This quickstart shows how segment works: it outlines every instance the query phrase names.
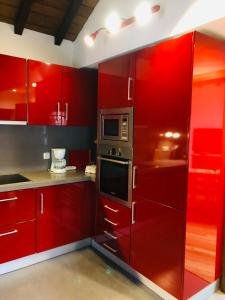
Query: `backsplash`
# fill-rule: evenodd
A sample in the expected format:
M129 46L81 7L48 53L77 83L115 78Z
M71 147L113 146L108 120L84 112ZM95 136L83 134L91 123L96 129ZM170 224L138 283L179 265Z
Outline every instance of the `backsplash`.
M43 152L47 152L54 148L59 147L66 148L67 150L76 150L93 148L93 142L95 138L95 128L81 127L67 127L45 126L12 126L0 125L0 174L6 174L20 172L23 170L47 170L50 165L50 160L43 160Z

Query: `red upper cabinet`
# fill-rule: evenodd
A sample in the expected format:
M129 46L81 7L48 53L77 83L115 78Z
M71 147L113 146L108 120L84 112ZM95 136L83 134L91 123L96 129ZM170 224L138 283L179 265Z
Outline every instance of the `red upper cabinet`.
M46 63L37 61L29 60L28 63L28 94L29 98L28 115L28 123L31 125L61 125L61 83L62 79L61 66Z
M121 56L105 62L99 64L98 75L98 108L115 108L134 106L134 87L135 65L135 58L134 54L129 54L127 55Z
M85 126L91 126L96 124L96 96L97 86L95 73L87 71L82 71L78 69L36 61L28 60L28 75L29 79L28 88L29 99L28 116L28 121L30 125L52 125Z
M0 87L0 120L17 121L27 121L27 110L26 87L26 60L21 58L14 57L5 55L0 55L0 68L1 72Z
M69 67L62 67L62 125L77 126L96 126L96 95L97 91L96 87L97 85L95 72L89 71L85 71Z

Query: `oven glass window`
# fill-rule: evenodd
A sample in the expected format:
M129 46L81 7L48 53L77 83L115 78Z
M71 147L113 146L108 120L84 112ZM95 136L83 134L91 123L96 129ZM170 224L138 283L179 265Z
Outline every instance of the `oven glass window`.
M129 166L126 164L120 164L115 162L111 162L103 160L101 160L100 167L100 192L107 194L125 201L127 202L128 200L128 172Z
M104 125L104 136L110 136L115 137L119 136L119 119L103 119Z

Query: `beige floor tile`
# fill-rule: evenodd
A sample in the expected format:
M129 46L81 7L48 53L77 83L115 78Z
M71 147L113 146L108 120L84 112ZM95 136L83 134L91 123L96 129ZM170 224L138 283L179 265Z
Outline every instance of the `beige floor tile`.
M145 287L132 281L126 276L89 248L61 256L42 263L37 264L2 276L0 278L0 300L88 300L86 299L95 300L159 300L160 298L152 293Z

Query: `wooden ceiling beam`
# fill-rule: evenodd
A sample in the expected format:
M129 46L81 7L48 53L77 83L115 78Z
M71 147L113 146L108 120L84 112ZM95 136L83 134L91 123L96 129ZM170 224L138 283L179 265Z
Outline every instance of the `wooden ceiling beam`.
M72 0L68 8L61 24L58 30L55 35L55 44L57 45L61 45L62 42L65 37L67 32L68 32L69 28L72 23L74 18L77 13L79 8L82 3L82 0Z
M35 1L33 0L22 0L14 24L14 32L17 34L22 35L24 29L29 15L32 4Z

